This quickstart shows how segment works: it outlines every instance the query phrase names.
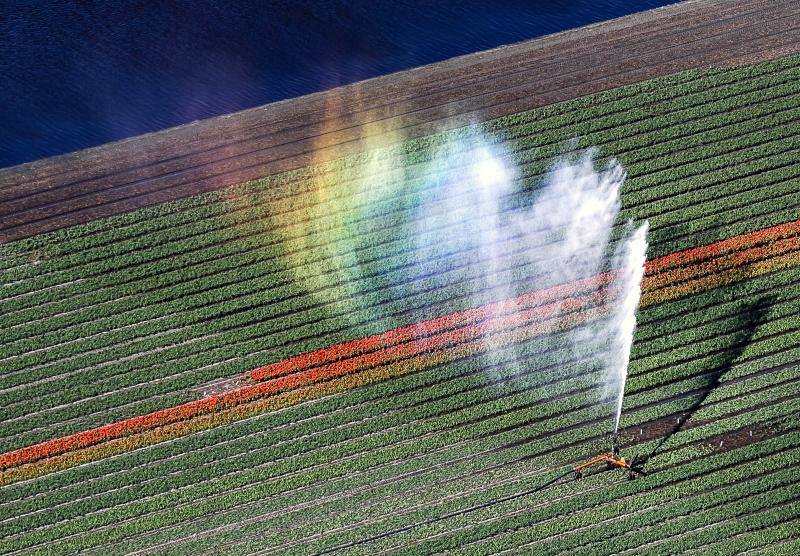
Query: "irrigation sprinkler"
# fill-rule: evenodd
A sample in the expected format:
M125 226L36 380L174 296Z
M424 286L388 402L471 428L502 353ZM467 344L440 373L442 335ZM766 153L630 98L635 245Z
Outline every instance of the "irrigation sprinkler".
M617 441L617 432L611 434L611 450L610 452L594 458L573 468L575 478L579 479L586 475L587 469L600 464L604 464L607 471L615 468L628 470L628 479L635 479L639 474L634 470L631 463L627 462L624 457L619 455L619 447Z

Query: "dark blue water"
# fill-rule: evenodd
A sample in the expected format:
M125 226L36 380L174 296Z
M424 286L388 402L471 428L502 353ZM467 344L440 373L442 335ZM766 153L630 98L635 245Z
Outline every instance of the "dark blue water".
M519 1L505 0L373 1L317 0L246 2L162 2L109 0L105 2L3 1L0 10L0 166L4 167L329 88L380 75L669 4L675 0L563 0Z

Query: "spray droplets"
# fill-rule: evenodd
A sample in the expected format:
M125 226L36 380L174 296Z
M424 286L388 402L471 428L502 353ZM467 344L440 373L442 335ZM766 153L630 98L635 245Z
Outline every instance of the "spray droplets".
M508 184L510 175L504 163L496 156L489 151L486 147L480 149L475 153L477 159L473 164L471 169L474 176L476 184L479 189L483 190L498 186L503 187Z
M624 391L630 355L636 323L636 313L641 295L641 286L646 260L648 223L646 222L634 230L632 222L628 221L626 232L618 246L614 258L613 267L616 274L613 290L609 303L612 308L608 322L608 330L605 335L609 340L608 359L606 363L607 374L606 385L607 395L615 400L614 433L618 430L621 415Z
M428 193L419 206L415 239L420 259L435 251L461 252L467 293L471 292L473 307L502 299L510 299L522 293L577 281L610 271L612 278L601 299L603 319L587 326L564 331L562 321L571 306L566 299L559 311L545 319L543 330L559 334L560 345L566 344L580 359L590 354L596 368L605 376L600 399L614 405L614 431L618 426L635 324L647 246L647 225L619 224L620 190L625 180L625 170L613 159L599 170L594 149L564 156L544 176L526 175L526 168L517 168L510 157L489 142L473 138L461 139L446 145L427 170L431 178L426 187ZM490 363L495 361L491 330L487 331L485 343ZM434 227L443 225L448 230L446 235L433 233ZM535 365L535 361L525 359L524 365ZM449 277L442 273L442 283Z

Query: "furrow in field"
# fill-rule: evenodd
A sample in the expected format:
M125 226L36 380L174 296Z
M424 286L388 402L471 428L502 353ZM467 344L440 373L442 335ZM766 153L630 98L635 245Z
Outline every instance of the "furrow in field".
M713 519L721 509L725 511L732 507L741 507L745 498L753 497L752 503L754 507L774 489L778 492L775 501L780 500L780 493L789 494L791 473L780 459L772 457L776 467L771 468L759 466L760 472L746 473L748 465L738 468L736 474L727 468L722 474L724 480L705 489L694 481L690 484L683 484L680 491L692 493L689 502L680 498L673 500L666 499L663 491L652 492L650 496L640 496L638 502L634 500L628 501L628 511L605 520L572 529L551 537L545 537L533 542L520 542L528 532L531 537L540 526L535 524L530 531L522 530L508 533L506 537L492 538L481 541L481 550L505 546L510 550L526 549L539 551L543 554L552 554L566 550L610 551L624 553L633 550L638 552L653 545L647 539L660 537L665 529L674 531L677 527ZM593 509L582 517L588 521L593 521ZM793 452L783 452L780 457L797 457ZM648 498L662 500L662 504L654 506ZM585 542L589 540L603 538L604 542ZM642 543L626 550L621 550L627 545L632 546L636 543ZM505 550L496 553L504 554Z

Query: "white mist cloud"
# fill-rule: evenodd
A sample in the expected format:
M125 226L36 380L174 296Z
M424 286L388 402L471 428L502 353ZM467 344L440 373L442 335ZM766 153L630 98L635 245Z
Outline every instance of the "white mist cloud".
M439 248L447 252L465 251L464 260L475 267L482 278L481 287L475 286L473 306L486 304L486 290L491 292L491 299L510 299L524 291L532 291L597 275L611 267L614 276L607 300L607 318L586 328L569 330L564 335L576 355L594 351L597 365L603 368L606 380L598 399L615 403L614 428L618 424L639 300L647 246L647 223L635 229L630 223L611 256L609 244L620 209L620 190L625 180L625 171L619 163L612 160L598 170L594 149L562 157L551 168L529 202L522 207L508 208L509 198L519 191L519 172L509 155L488 141L474 138L454 141L444 146L431 163L429 173L437 181L429 183L430 192L419 207L415 243L420 254ZM520 286L519 278L511 278L510 268L524 268L529 280ZM431 235L430 226L447 224L447 233ZM490 357L495 347L490 334L486 341ZM561 330L557 318L549 321L553 331Z

